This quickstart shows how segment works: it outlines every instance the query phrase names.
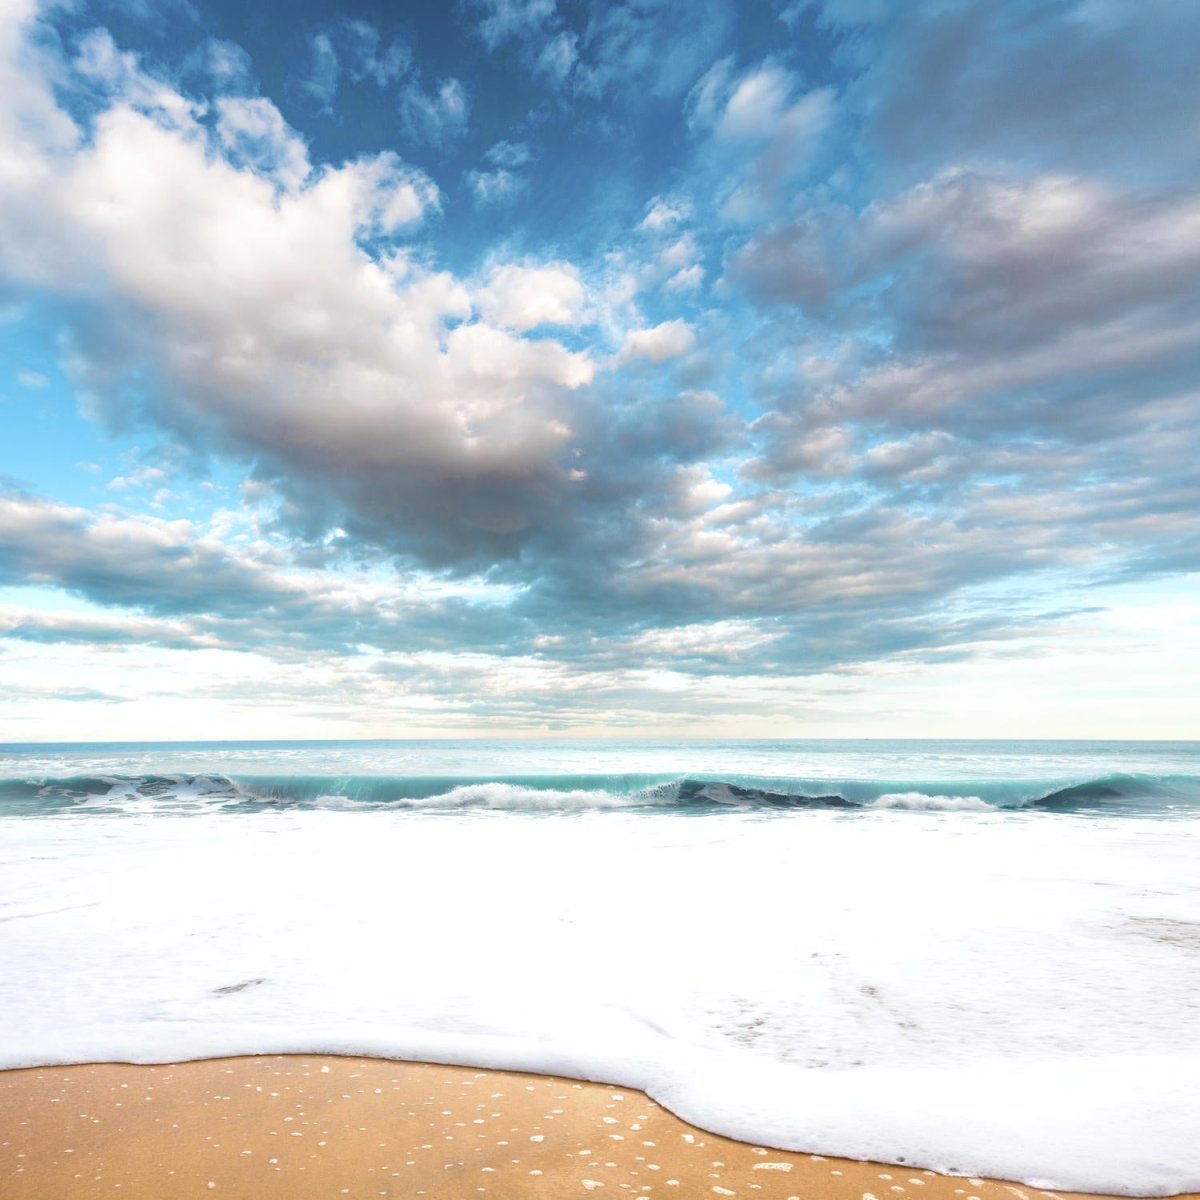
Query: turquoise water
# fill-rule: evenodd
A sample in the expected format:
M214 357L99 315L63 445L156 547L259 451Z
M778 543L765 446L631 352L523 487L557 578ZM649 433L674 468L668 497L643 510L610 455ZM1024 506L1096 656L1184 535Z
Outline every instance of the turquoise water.
M348 808L376 805L578 811L587 808L635 808L700 811L727 808L887 807L953 811L1027 808L1133 816L1186 816L1200 807L1200 742L745 741L716 742L400 741L236 742L0 745L0 810L25 813L84 806L113 812L134 804L236 811L263 805Z

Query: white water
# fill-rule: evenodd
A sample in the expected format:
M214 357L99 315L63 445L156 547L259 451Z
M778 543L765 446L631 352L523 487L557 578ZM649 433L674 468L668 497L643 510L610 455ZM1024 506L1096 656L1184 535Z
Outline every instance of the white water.
M548 1071L642 1087L687 1119L726 1134L778 1146L1010 1178L1050 1187L1160 1195L1200 1185L1200 823L964 811L683 815L624 811L547 814L378 811L21 816L0 825L0 1067L120 1058L145 1062L248 1052L343 1051Z

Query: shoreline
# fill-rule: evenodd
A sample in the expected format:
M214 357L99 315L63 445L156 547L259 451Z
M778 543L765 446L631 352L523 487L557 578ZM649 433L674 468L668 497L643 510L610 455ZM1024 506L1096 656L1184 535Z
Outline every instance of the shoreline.
M760 1200L1055 1200L1084 1194L942 1174L909 1166L858 1162L739 1143L688 1124L639 1091L558 1077L390 1060L322 1055L269 1055L157 1065L96 1064L0 1071L0 1192L9 1200L81 1200L114 1195L126 1200L177 1200L204 1195L252 1200L427 1196L435 1200L517 1200L521 1197L619 1196L756 1198Z

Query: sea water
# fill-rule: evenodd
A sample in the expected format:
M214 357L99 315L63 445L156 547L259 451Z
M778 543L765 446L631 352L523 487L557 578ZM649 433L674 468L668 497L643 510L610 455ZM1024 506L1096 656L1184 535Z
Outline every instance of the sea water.
M247 1053L355 1053L557 1073L642 1088L689 1121L753 1143L1027 1181L1038 1186L1149 1195L1200 1188L1200 743L806 742L408 742L0 745L0 1067L113 1060L155 1062Z

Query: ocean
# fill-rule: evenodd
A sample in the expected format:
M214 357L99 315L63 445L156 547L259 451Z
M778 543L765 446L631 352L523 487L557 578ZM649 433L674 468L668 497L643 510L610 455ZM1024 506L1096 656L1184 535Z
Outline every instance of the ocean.
M641 1088L692 1123L757 1144L1023 1181L1041 1187L1152 1195L1200 1188L1200 743L866 741L721 742L447 741L0 745L0 1068L96 1061L158 1062L248 1053L345 1052L545 1072Z

